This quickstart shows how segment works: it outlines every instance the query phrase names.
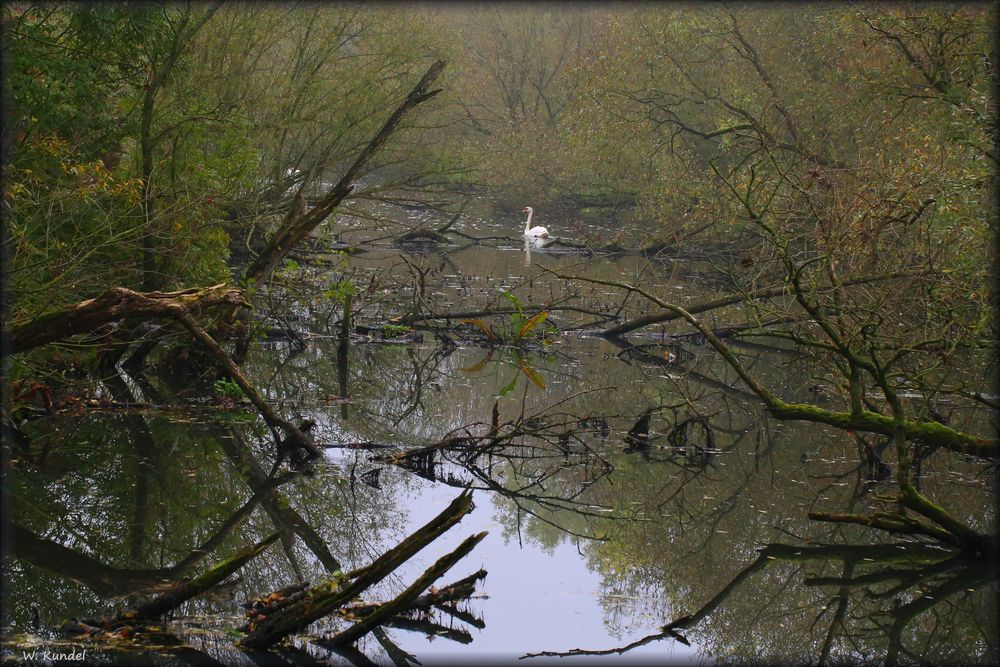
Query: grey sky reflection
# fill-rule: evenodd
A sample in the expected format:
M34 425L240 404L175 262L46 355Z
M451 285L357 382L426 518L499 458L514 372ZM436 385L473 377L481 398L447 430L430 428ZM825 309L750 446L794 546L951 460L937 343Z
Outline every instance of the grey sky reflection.
M455 546L468 535L485 529L491 534L444 579L457 580L481 566L489 573L480 591L489 597L472 601L471 610L485 620L486 629L469 628L475 640L466 647L440 638L430 639L408 632L389 630L392 637L404 649L417 655L425 664L516 661L522 654L546 651L563 651L575 648L606 649L617 647L658 631L658 626L670 619L619 617L623 632L619 638L610 633L600 601L602 590L602 574L591 571L571 540L562 542L550 551L525 536L519 545L516 535L507 541L502 525L495 520L498 500L480 492L475 495L476 510L408 565L415 570L422 569ZM521 665L608 662L662 664L697 662L696 649L667 639L636 648L622 656L578 657L571 659L542 657L519 661ZM458 492L455 488L422 480L409 486L412 494L407 501L410 527L417 527L439 512Z

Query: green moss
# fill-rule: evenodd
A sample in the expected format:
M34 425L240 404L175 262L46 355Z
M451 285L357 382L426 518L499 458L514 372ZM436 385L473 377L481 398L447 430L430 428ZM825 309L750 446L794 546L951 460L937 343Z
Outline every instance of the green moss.
M857 414L830 411L811 404L792 404L776 399L769 407L770 413L778 419L794 419L828 424L843 429L878 433L889 436L895 435L895 420L891 417L868 411L863 411ZM918 422L907 420L902 423L905 436L910 441L919 440L927 444L940 446L951 450L975 455L986 458L995 458L1000 456L1000 444L996 439L980 438L958 431L937 422L924 421Z

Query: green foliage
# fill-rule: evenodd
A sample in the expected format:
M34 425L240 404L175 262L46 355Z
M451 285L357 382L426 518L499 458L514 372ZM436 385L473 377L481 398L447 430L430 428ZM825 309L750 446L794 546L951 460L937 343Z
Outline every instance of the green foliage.
M227 378L219 378L214 383L213 387L215 394L221 398L226 398L236 400L244 399L245 395L239 384L232 380Z
M341 304L345 304L348 300L359 293L357 286L348 278L343 278L334 283L327 289L323 293L323 297Z
M153 220L144 219L142 201L145 186L140 169L138 109L151 72L158 67L181 14L163 8L79 4L45 10L35 5L23 10L6 4L3 37L11 115L11 147L9 163L5 165L3 197L11 236L10 284L16 321L95 294L113 285L136 287L139 283L141 249L154 233L159 247L158 268L167 287L225 280L229 238L219 224L218 195L232 188L239 179L227 165L247 163L249 157L230 150L225 141L246 141L246 132L232 123L212 147L207 124L192 120L204 111L174 89L161 93L162 113L153 118L159 144L172 150L154 163L160 214Z
M536 331L544 322L548 316L548 311L540 311L531 315L526 313L522 304L515 294L505 290L500 293L513 305L515 312L503 320L499 330L495 329L481 319L469 319L462 322L478 327L484 334L491 345L499 345L520 346L531 342L550 343L546 336L552 330L542 330ZM532 335L533 330L536 335Z
M384 324L381 328L383 335L387 338L394 338L408 333L411 331L411 327L404 325Z

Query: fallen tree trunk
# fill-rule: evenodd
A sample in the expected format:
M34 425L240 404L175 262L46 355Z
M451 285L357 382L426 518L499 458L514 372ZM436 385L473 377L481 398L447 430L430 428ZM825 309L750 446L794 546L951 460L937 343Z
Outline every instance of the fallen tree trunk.
M297 473L289 473L281 477L272 479L266 487L256 491L250 499L234 512L212 536L192 550L190 554L171 568L172 573L181 574L187 571L219 547L223 542L236 528L244 522L262 501L281 485L289 481L297 475Z
M144 590L161 589L173 579L171 568L149 569L131 569L109 566L90 556L38 535L17 524L11 524L9 535L9 553L17 559L30 563L38 568L68 579L89 588L102 597L124 595Z
M133 318L174 317L177 311L191 312L208 307L223 305L249 307L242 290L221 284L210 287L194 288L172 292L138 292L122 287L113 288L103 295L80 302L63 310L44 316L10 332L10 351L14 354L90 332L110 323Z
M468 204L471 200L471 196L464 199L459 209L446 224L434 229L414 229L399 236L394 240L398 243L419 242L448 242L447 233L458 233L456 232L449 232L450 228L459 220ZM467 235L458 234L467 238Z
M313 587L302 599L267 618L241 640L240 645L247 649L265 649L289 635L302 630L317 620L329 614L355 598L368 588L391 574L396 568L457 523L474 508L470 492L466 489L438 515L395 547L367 566L346 575L341 574Z
M113 288L100 297L83 301L69 308L46 316L13 331L10 336L11 353L21 352L95 330L105 325L125 319L165 317L176 321L186 328L216 359L243 391L272 429L279 427L287 433L291 444L306 450L311 458L319 458L322 452L294 425L278 415L260 395L228 353L195 321L191 311L219 305L249 307L241 289L220 284L211 287L190 289L173 292L138 292L122 287ZM281 438L275 433L276 443L281 443Z
M239 551L231 558L217 565L206 572L188 581L180 583L150 601L138 605L135 612L137 617L143 619L155 619L176 608L188 600L210 589L241 568L252 559L259 555L278 538L278 534L274 533L257 544Z
M455 550L439 559L416 580L394 599L381 606L362 620L323 643L328 646L340 646L353 643L382 623L393 617L397 613L407 609L425 590L473 549L488 533L484 531L466 538Z

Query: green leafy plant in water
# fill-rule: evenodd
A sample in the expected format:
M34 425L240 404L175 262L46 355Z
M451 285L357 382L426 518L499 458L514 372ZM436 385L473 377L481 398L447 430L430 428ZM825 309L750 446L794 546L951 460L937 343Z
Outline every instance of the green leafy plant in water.
M411 327L404 325L386 324L382 326L382 332L385 337L391 338L403 335L411 331Z
M491 345L505 345L518 346L529 340L530 334L543 324L549 315L548 311L540 311L531 315L527 313L519 299L512 293L504 290L500 293L510 301L515 310L503 323L499 331L480 319L473 319L463 320L463 323L472 324L482 330ZM543 344L547 343L544 334L545 330L538 330L542 332L541 340Z

